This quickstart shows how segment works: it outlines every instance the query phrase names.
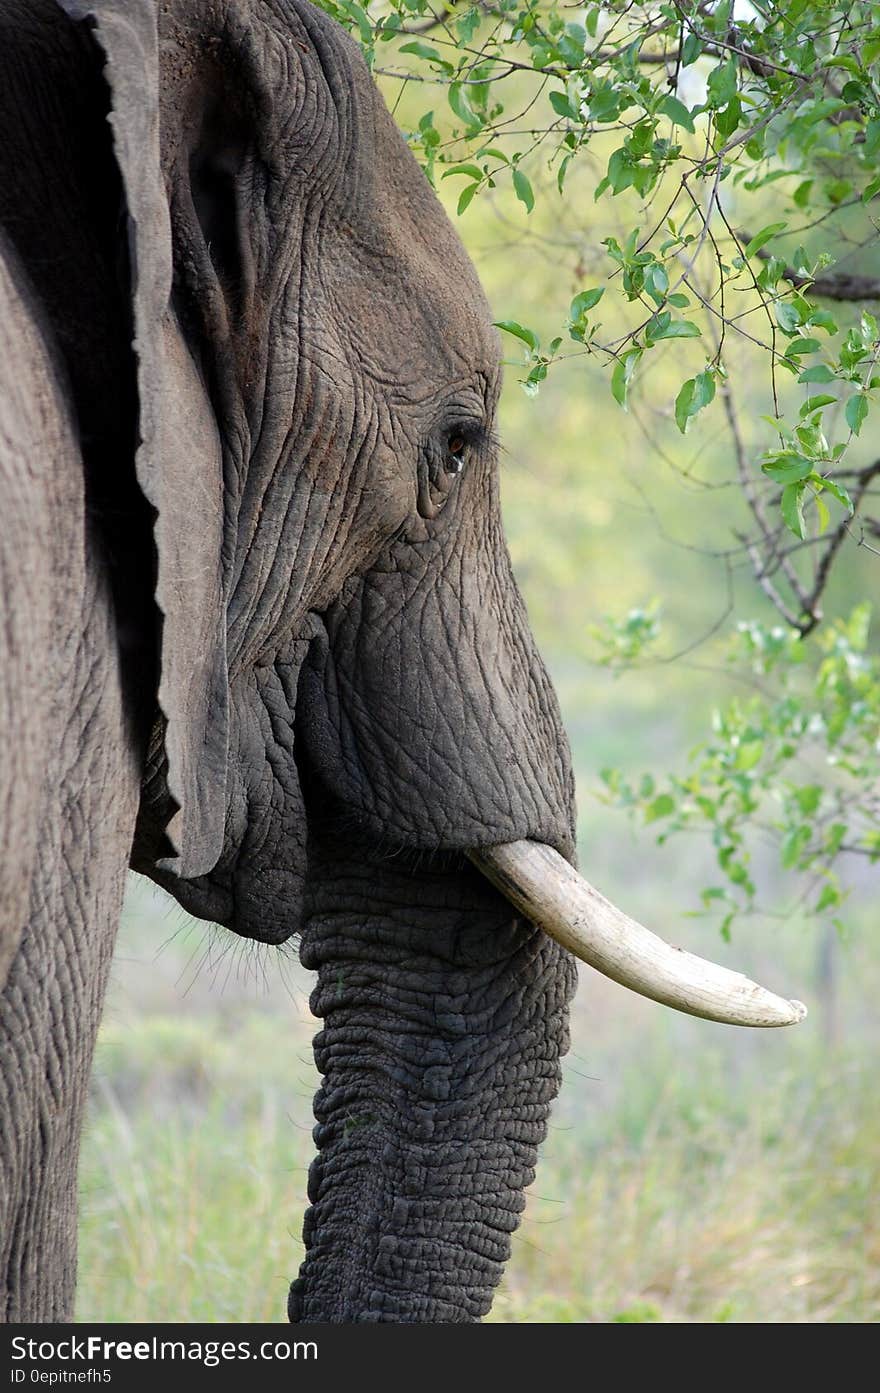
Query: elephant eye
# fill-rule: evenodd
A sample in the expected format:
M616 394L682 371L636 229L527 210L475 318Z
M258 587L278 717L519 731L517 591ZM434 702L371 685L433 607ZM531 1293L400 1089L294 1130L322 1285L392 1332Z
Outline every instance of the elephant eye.
M478 424L458 424L449 427L423 451L419 472L418 495L418 510L423 517L430 519L438 516L453 493L455 483L484 437Z
M447 442L446 469L449 474L456 475L460 473L464 467L468 442L461 433L452 433Z

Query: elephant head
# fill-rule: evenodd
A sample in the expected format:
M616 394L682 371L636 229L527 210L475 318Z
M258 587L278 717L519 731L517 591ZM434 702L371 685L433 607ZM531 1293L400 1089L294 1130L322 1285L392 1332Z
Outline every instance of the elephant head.
M156 715L132 860L196 915L271 944L300 934L302 962L317 971L318 1157L310 1171L305 1263L289 1297L292 1317L309 1320L473 1320L489 1309L558 1085L575 974L573 957L536 923L622 981L706 1015L721 1009L701 978L680 996L690 968L670 949L674 990L643 969L658 942L606 905L570 869L574 845L573 775L554 693L532 639L502 536L494 423L501 369L490 312L461 244L389 116L354 45L308 0L65 0L41 0L34 10L76 55L78 92L91 83L93 159L108 158L81 219L96 223L104 299L117 305L99 342L91 319L62 335L80 418L108 477L132 475L149 505L149 538L133 549L154 586L155 609L132 603L134 685L155 692ZM77 331L90 342L89 369L77 362Z

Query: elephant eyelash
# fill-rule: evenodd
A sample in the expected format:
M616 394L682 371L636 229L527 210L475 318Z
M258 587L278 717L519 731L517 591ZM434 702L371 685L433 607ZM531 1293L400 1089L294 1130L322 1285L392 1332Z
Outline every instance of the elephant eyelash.
M469 422L448 428L446 436L446 454L456 456L467 451L481 452L489 448L497 447L498 441L493 431L483 423Z

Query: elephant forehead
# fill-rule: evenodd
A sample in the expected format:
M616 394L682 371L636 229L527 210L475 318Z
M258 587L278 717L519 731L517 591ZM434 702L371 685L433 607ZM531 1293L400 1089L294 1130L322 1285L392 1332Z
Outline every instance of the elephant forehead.
M412 383L419 397L473 380L494 383L498 372L498 347L487 314L481 314L481 300L469 298L468 289L450 285L442 271L407 248L399 249L387 244L381 252L356 244L336 247L332 255L321 257L320 277L333 307L333 318L360 369L402 387Z
M436 379L439 372L455 378L476 373L492 381L499 373L500 347L490 311L477 275L444 211L396 129L383 132L388 149L374 148L369 167L351 179L350 197L340 202L338 219L326 220L321 259L321 278L336 302L349 332L367 357L375 352L405 374L423 367Z
M489 307L474 268L452 224L394 122L356 46L341 29L313 6L301 7L307 11L307 31L320 67L314 77L326 84L335 123L330 160L337 168L325 172L319 249L322 276L346 316L349 332L365 351L380 349L382 360L401 370L422 364L435 374L445 358L452 376L476 373L491 380L497 375L500 353Z
M474 268L452 224L385 107L372 82L364 99L372 102L373 136L366 169L360 175L359 197L348 206L356 211L350 225L353 249L360 253L364 282L386 286L410 319L424 328L434 352L446 350L463 355L475 367L485 372L498 366L499 349L490 309Z

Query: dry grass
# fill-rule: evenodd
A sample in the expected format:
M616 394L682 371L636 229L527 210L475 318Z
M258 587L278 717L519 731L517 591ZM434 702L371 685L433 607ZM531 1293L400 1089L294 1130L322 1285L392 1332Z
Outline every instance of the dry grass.
M641 1139L635 1143L624 1127L612 1127L602 1146L571 1134L548 1155L536 1189L552 1185L567 1196L558 1217L546 1201L532 1200L523 1230L529 1246L520 1251L494 1314L499 1320L612 1320L792 1322L869 1321L880 1315L880 1230L870 1195L876 1191L880 1137L873 1083L859 1068L838 1061L806 1095L794 1077L750 1088L746 1118L733 1098L712 1088L661 1087Z
M568 1075L511 1264L491 1317L494 1321L871 1322L880 1318L880 1223L875 1202L880 1168L880 1120L875 1068L863 1041L828 1052L817 1028L743 1038L623 997L617 988L591 985L578 1009ZM113 1006L102 1034L82 1171L81 1273L78 1320L226 1321L283 1320L287 1284L301 1260L299 1233L311 1144L311 1024L300 988L256 998L239 983L223 993L199 976L186 1002L177 1001L173 979L185 958L159 958L167 981L150 982L140 964L120 966Z

